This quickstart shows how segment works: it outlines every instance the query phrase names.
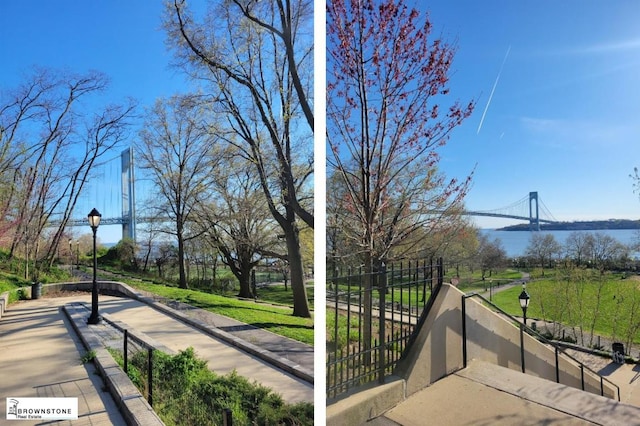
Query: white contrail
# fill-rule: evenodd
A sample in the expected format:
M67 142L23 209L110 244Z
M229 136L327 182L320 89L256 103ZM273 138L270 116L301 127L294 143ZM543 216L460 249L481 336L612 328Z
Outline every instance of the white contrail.
M511 48L510 44L505 55L497 76L492 89L483 113L477 130L478 135L480 131L491 101L499 80L505 63L509 54Z

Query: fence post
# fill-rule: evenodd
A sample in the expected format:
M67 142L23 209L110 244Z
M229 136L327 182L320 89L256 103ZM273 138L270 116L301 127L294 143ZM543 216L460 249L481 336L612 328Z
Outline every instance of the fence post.
M463 368L467 368L467 341L466 318L466 296L462 295L462 341L463 363Z
M125 374L128 374L128 331L126 328L124 331L124 345L123 349L124 353L123 352L124 364L124 370Z
M153 406L153 354L153 350L152 348L148 348L148 402L150 406Z
M255 300L257 300L257 291L256 278L255 269L252 269L251 274L251 283L254 299Z
M525 361L524 340L524 326L521 322L520 325L520 339L521 359L521 363L522 373L525 373Z
M378 367L379 373L378 380L380 384L384 384L385 372L385 349L386 345L385 332L386 308L386 301L385 299L387 283L386 270L386 264L383 262L380 267L378 278L379 308L379 328Z

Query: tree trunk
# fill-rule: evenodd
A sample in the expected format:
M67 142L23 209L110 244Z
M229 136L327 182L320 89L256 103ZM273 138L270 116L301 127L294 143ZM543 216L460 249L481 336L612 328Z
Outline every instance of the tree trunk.
M179 287L183 289L187 289L188 287L185 264L185 260L184 239L182 234L183 224L180 216L177 220L177 229L178 251L179 279Z
M235 277L238 278L240 288L238 296L244 298L253 298L254 295L251 289L251 273L252 267L249 265L240 265L239 274Z
M372 296L372 290L375 282L374 275L373 260L370 252L365 252L365 270L363 276L363 321L362 340L364 357L363 361L367 366L371 364L371 349L373 333L372 328L373 319L372 316L373 303Z
M299 235L299 231L295 222L287 224L284 230L288 254L288 260L290 271L291 286L294 302L294 308L293 315L299 317L310 318L311 317L304 280L304 272L302 256L300 248Z

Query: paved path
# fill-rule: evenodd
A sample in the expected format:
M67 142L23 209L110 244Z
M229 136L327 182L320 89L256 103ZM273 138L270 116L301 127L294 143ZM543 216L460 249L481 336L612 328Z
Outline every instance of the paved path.
M425 424L482 426L505 425L612 425L628 426L640 424L640 407L622 403L512 370L473 360L468 368L459 371L414 394L383 415L367 423L367 426L421 426Z
M164 298L135 289L140 293L178 311L191 319L198 321L204 324L210 329L220 330L237 338L253 344L278 356L297 364L313 375L314 365L314 355L313 346L302 343L298 341L281 336L252 325L243 323L234 319L217 314L180 302Z
M82 364L80 359L86 352L70 325L66 317L59 307L78 298L41 299L19 302L9 305L8 309L0 320L0 424L36 425L42 424L42 420L34 421L6 422L6 397L78 397L79 420L52 423L56 424L91 425L124 425L125 423L108 391L104 390L104 383L96 373L92 363Z
M524 283L528 283L530 280L530 274L524 271L522 278L515 280L505 284L498 285L492 286L489 290L482 292L476 292L485 298L490 300L492 299L492 295L505 290L512 288L516 286L520 286ZM491 281L491 278L486 280Z
M636 364L626 363L622 365L614 363L611 357L604 357L575 350L567 349L566 351L572 356L599 374L608 379L620 387L620 398L622 402L634 405L640 407L640 364ZM637 420L640 424L640 419Z
M64 305L80 302L90 305L90 293L79 293L68 297L45 298L18 302L10 305L0 320L0 425L6 417L6 397L65 396L75 396L79 398L80 419L72 424L125 424L114 402L91 363L81 365L80 358L86 352L61 309ZM201 330L177 320L174 316L161 312L142 302L127 298L100 295L100 311L125 324L132 330L142 332L168 348L177 351L192 346L199 357L207 360L209 368L222 375L235 369L238 374L272 389L283 396L286 402L313 401L313 384L298 378L275 367L271 364ZM246 325L235 331L246 333L250 327ZM278 342L277 336L268 332ZM38 424L26 422L21 424Z
M113 318L129 326L134 330L142 332L167 347L176 351L183 350L191 346L199 357L207 360L209 368L220 374L225 374L235 370L241 375L271 388L282 395L285 400L289 402L308 401L313 403L313 385L280 370L265 361L246 353L227 343L212 337L208 334L194 327L187 325L164 313L160 312L146 304L132 299L115 297L100 296L100 311L108 314ZM91 298L88 294L80 299L88 303Z

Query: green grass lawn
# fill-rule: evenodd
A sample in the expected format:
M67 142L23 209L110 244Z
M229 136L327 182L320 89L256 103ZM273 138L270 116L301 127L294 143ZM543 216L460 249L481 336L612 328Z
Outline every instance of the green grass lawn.
M28 281L18 277L15 275L0 271L0 293L10 292L9 299L10 303L15 301L15 300L19 299L18 293L18 289L21 287L30 285L31 283Z
M314 341L314 324L312 318L301 318L292 316L292 307L276 306L271 304L244 300L186 289L142 282L126 282L133 287L188 304L253 325L283 336L311 345Z
M292 306L292 291L289 284L285 291L284 285L271 285L257 288L258 300L261 301L288 306ZM314 286L307 286L306 290L310 308L313 309L314 295Z
M475 271L472 273L461 275L458 287L461 291L468 292L479 292L488 291L490 286L497 286L521 279L522 277L522 272L510 269L505 270L492 273L491 277L486 277L482 281L482 276L480 271ZM449 282L452 274L452 271L445 277L445 281Z
M594 333L626 341L640 342L638 335L640 331L640 282L634 278L624 278L618 274L601 274L597 271L585 270L574 270L563 273L556 273L553 277L537 280L527 284L527 291L530 296L530 303L527 312L527 317L544 320L555 321L567 326L581 327L585 332L589 332L593 326ZM519 285L493 295L493 302L507 312L515 316L522 316L522 310L519 304L518 297L522 289Z

